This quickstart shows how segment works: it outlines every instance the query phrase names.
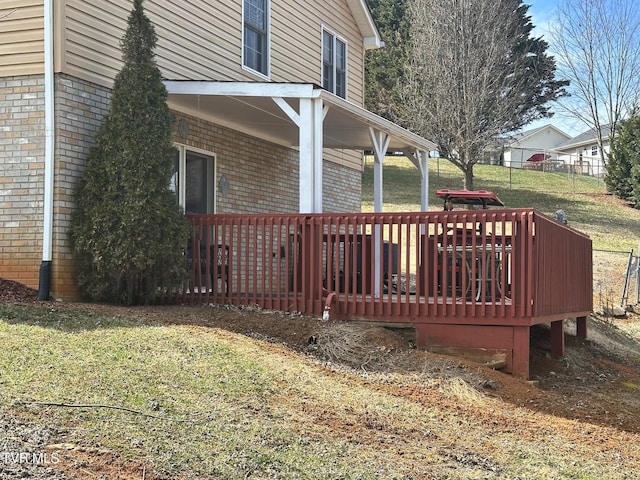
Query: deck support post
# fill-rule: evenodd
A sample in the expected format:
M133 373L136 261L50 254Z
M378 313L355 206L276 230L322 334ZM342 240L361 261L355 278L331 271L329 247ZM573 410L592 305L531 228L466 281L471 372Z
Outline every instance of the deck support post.
M514 326L513 331L512 369L512 375L520 378L528 379L529 375L530 335L530 326Z
M564 320L560 320L556 321L551 321L551 352L552 356L556 357L560 357L564 356L565 351L564 330Z
M576 320L576 333L577 337L585 339L587 338L587 318L588 317L585 316L581 317L577 317Z

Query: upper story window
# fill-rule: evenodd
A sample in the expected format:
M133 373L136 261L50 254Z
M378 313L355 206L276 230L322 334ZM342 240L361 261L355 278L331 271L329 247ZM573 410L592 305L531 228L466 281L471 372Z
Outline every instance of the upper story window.
M244 28L243 29L243 62L244 66L265 76L268 76L268 60L269 56L268 47L268 26L269 28L268 16L269 0L244 0L243 17Z
M595 157L596 156L598 155L598 145L596 144L597 145L592 145L591 150L591 155Z
M346 43L335 35L325 30L323 31L322 70L322 84L325 89L343 98L346 98L346 52L347 48Z

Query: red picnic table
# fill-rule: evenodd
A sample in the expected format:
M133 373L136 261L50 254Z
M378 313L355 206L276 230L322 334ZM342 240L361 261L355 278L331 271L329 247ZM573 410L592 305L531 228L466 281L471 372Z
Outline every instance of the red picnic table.
M497 196L494 192L483 190L469 191L471 190L458 190L440 189L436 191L436 196L444 199L444 210L450 210L454 204L477 205L481 205L484 210L489 206L504 206L504 204Z

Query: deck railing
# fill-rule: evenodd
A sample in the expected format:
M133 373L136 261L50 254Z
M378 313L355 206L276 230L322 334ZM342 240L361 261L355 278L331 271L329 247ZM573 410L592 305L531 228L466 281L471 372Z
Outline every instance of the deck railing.
M494 324L513 324L517 318L558 317L575 312L591 311L592 297L591 274L591 242L589 238L531 209L442 212L394 213L235 215L192 215L193 235L187 253L192 276L181 294L184 301L234 304L319 315L329 307L335 318L364 318L394 321L417 321L421 318L445 322L453 318L466 318L469 323L491 317Z

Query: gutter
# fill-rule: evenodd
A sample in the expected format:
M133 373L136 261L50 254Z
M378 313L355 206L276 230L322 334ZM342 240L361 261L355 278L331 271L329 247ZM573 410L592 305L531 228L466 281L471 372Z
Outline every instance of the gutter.
M39 272L39 285L38 300L44 301L49 299L50 293L53 234L53 201L54 179L54 148L55 144L54 85L53 18L53 0L44 0L44 68L45 122L44 184L43 221L43 244L42 261Z

